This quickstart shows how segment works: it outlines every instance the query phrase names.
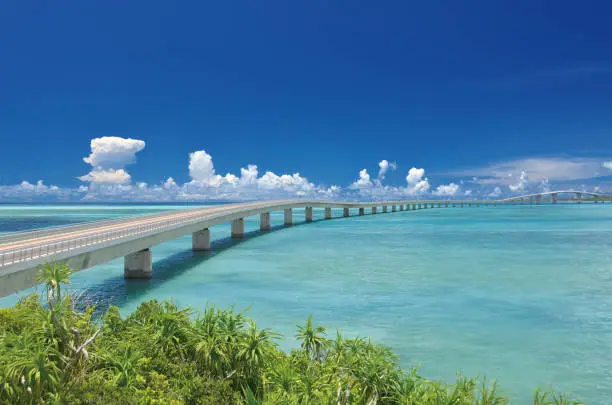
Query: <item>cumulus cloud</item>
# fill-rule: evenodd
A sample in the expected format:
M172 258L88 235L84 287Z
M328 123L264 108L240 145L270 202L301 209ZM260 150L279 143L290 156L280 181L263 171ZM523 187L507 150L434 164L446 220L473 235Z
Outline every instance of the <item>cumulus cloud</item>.
M82 181L94 184L129 184L131 181L131 177L124 167L135 162L135 155L145 147L145 142L141 140L109 136L92 139L90 143L91 152L89 156L83 158L83 161L91 165L92 169L88 174L78 177Z
M385 177L386 173L390 170L394 170L397 168L397 164L394 162L390 162L385 159L379 162L379 168L378 179L381 181L385 179Z
M368 188L372 187L373 184L371 180L370 176L367 171L365 168L359 171L359 177L351 186L352 188L361 189Z
M501 196L502 192L501 188L498 186L496 186L492 192L488 194L489 197L496 198Z
M516 184L512 184L508 185L509 189L513 192L524 192L527 187L529 183L529 179L526 172L523 170L520 175L518 182Z
M551 191L551 186L548 180L549 179L545 179L541 181L538 187L541 192L547 192Z
M95 169L86 175L81 176L78 178L82 181L94 183L99 184L129 184L131 181L131 177L124 169L114 170L103 170Z
M456 184L451 182L450 184L446 185L439 185L433 192L434 195L443 196L452 196L456 195L459 190L460 186Z
M406 194L413 195L424 194L429 190L430 186L428 179L424 177L425 171L423 168L412 167L409 171L406 177L407 187L405 190Z
M60 199L68 199L73 190L67 189L63 189L53 185L47 186L42 180L32 183L25 180L20 183L13 185L0 185L0 200L9 201L29 200Z
M603 162L603 167L608 168L606 169L612 170L612 161L606 161L608 162Z

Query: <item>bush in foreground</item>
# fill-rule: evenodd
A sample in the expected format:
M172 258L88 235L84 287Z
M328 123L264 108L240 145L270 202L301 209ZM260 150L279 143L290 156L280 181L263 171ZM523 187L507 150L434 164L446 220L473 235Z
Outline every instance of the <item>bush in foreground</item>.
M459 375L453 385L422 378L415 369L404 371L399 367L396 356L387 348L362 338L345 338L338 332L334 339L328 339L325 328L313 325L311 318L297 328L296 336L301 348L287 353L280 351L275 341L280 336L268 329L260 328L242 312L210 306L198 314L168 302L153 301L142 303L136 311L124 320L113 306L99 320L91 306L80 312L71 293L62 293L61 286L69 281L70 270L63 265L44 265L40 272L40 279L45 285L44 305L36 294L23 299L13 308L0 310L0 404L327 404L382 404L423 405L506 404L510 401L501 394L496 385ZM532 404L579 404L566 395L536 390Z

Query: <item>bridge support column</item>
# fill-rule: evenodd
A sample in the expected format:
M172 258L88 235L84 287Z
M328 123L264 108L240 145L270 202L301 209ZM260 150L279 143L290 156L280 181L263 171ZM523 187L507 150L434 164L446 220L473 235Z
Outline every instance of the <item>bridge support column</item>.
M292 209L289 208L284 210L284 225L287 226L291 226L293 221L292 220Z
M400 204L399 209L400 213L402 211L404 211L404 205L402 204Z
M454 208L456 207L456 203L454 201L452 204L453 209Z
M535 199L536 203L536 205L540 205L541 201L541 195L537 194L539 195L536 195Z
M205 229L200 231L194 232L192 235L192 251L210 251L210 233L209 229Z
M265 212L267 213L261 213L260 216L260 231L269 231L271 228L271 216L269 212Z
M439 201L437 204L437 208L441 208L441 204Z
M445 208L448 208L449 206L449 201L445 201Z
M365 209L362 207L360 207L359 210L359 216L364 216L365 214Z
M326 207L325 210L325 219L331 219L332 217L332 209L330 207Z
M374 206L372 207L371 208L371 214L376 214L377 212L377 208L378 207Z
M556 204L557 202L557 194L555 193L553 193L551 194L552 204Z
M240 218L233 221L232 220L231 229L231 237L234 238L243 238L244 236L244 218Z
M312 222L313 220L313 208L311 207L305 207L305 221L308 222Z
M582 203L582 193L576 193L577 203L580 204Z
M397 209L396 205L392 205L392 212L396 212L397 210Z
M460 207L463 208L464 204L464 203L462 200L460 203Z
M349 217L350 211L349 213L349 209L348 207L344 207L343 210L343 217Z
M387 213L388 211L388 207L385 205L383 205L382 209L383 213Z
M468 207L471 207L472 205L472 203L470 202L468 202Z
M152 254L149 248L129 254L124 257L124 278L129 279L147 279L151 278L152 268Z

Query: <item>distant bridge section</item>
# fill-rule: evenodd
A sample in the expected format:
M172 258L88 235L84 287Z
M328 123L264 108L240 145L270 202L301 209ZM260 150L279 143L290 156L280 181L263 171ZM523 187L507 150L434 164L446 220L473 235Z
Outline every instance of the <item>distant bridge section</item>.
M555 205L559 199L559 195L568 195L567 200L579 203L585 201L585 195L588 200L595 203L607 201L610 201L610 196L605 194L592 192L572 190L557 190L555 191L551 191L525 195L517 196L499 200L502 203L514 203L518 202L523 203L527 203L525 202L540 204L542 200L549 200Z
M188 234L192 234L192 250L197 251L206 251L211 249L209 228L221 223L231 223L231 238L242 238L244 234L244 217L259 216L260 232L271 230L271 212L283 211L283 225L292 226L294 209L303 209L305 222L313 222L313 209L322 210L324 220L355 215L387 213L446 207L476 207L529 201L539 203L543 195L550 195L554 204L558 193L571 193L592 196L597 203L603 195L572 191L557 191L510 198L498 201L454 200L423 200L372 202L345 202L297 200L283 200L240 203L180 210L113 220L106 220L61 227L11 234L0 237L0 297L37 285L36 275L38 266L46 262L61 262L78 271L118 258L124 257L124 278L150 278L152 271L152 258L151 247Z

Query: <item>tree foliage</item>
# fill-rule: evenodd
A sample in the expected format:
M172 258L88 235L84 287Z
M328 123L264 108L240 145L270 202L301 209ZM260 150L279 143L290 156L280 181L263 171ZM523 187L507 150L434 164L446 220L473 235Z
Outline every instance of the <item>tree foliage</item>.
M96 318L94 308L79 309L72 294L62 291L61 285L69 283L70 271L66 266L45 264L40 270L39 279L45 286L45 300L36 295L27 296L12 308L0 310L0 404L266 404L322 404L475 405L507 404L510 400L501 394L496 384L459 375L454 384L428 380L419 375L416 369L402 370L390 349L364 338L344 338L338 331L334 339L328 339L326 328L314 324L311 316L297 327L296 337L301 347L286 354L275 344L280 335L261 327L241 312L209 306L199 313L179 308L172 302L151 301L142 303L135 312L124 318L115 307L109 308L101 318ZM533 405L580 403L566 394L537 390L533 398Z

